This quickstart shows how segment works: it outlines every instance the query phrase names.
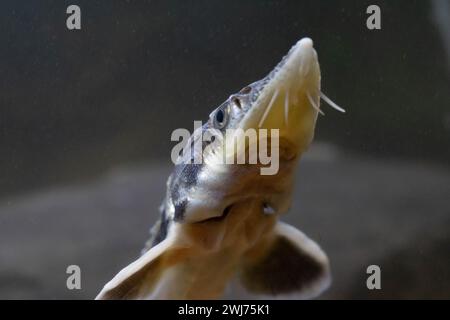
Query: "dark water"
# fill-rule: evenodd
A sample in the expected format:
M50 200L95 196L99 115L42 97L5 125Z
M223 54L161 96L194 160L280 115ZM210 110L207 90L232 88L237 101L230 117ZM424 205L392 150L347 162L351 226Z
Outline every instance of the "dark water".
M326 298L450 298L450 256L449 251L450 199L450 60L448 26L450 14L448 1L431 1L379 1L383 28L371 31L366 28L366 9L371 1L180 1L166 2L144 1L76 1L82 11L82 30L70 32L65 26L69 1L49 1L29 2L3 1L0 5L0 93L0 298L91 298L114 273L136 256L144 242L164 191L164 181L170 170L171 131L182 126L192 131L193 120L206 119L211 110L243 86L263 77L300 37L312 37L321 65L323 91L348 110L344 116L331 110L317 122L316 141L320 142L300 174L294 206L302 215L293 212L286 218L318 240L329 254L334 270L335 283ZM78 263L83 269L83 291L68 291L65 286L65 266ZM365 268L370 264L379 264L383 270L383 289L375 292L365 288Z

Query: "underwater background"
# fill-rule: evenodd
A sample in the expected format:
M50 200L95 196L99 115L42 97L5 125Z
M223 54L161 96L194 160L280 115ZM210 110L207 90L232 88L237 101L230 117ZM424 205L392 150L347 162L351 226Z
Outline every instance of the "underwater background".
M92 299L115 273L138 256L158 215L158 207L165 192L165 181L171 171L170 152L175 143L170 141L171 132L178 127L193 131L193 120L206 120L210 112L240 88L265 76L298 39L309 35L314 41L322 71L322 90L348 112L344 115L329 109L317 122L315 142L300 164L292 209L284 218L317 241L329 255L334 279L332 286L322 297L331 299L414 298L450 298L450 1L178 1L5 1L0 4L0 245L0 299ZM82 30L71 31L66 28L66 7L71 4L79 4L82 14ZM82 272L82 290L68 290L66 286L66 267L72 264L80 265ZM382 290L368 290L366 268L372 264L380 265L382 272ZM368 30L366 9L372 3L381 7L382 30Z

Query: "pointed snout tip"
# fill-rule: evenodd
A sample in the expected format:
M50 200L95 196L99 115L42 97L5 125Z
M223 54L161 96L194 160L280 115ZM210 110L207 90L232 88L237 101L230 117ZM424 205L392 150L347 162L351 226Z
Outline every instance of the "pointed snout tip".
M313 42L311 38L307 37L300 39L297 44L298 47L306 48L310 49L313 48Z

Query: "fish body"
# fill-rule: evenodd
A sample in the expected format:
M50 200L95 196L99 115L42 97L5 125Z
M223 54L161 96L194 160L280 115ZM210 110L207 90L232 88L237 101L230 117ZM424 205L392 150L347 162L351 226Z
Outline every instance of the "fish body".
M299 160L313 139L315 126L320 107L320 68L311 38L304 38L297 42L277 66L263 79L247 86L231 96L212 112L207 123L190 137L167 183L167 192L160 209L160 218L151 231L151 237L141 257L118 273L100 292L96 299L205 299L220 298L230 283L235 280L249 292L261 296L309 298L315 297L328 287L331 279L328 258L318 245L297 229L279 221L279 216L288 211L291 203L294 175ZM263 141L263 128L276 140L267 139L266 146L274 147L277 155L277 170L275 174L262 174L265 165L260 161L255 163L229 164L225 160L234 159L240 151L250 151L252 141L245 135L248 130L256 130L256 143ZM203 133L216 132L222 139L203 139ZM203 161L197 164L192 161L201 152ZM225 143L230 140L244 143L238 145Z

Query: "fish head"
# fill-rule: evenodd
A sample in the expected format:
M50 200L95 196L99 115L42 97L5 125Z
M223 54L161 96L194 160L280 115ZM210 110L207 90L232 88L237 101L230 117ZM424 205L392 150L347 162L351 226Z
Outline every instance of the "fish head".
M311 39L303 38L295 44L277 66L263 79L243 87L239 92L233 94L210 114L209 119L197 133L192 135L191 139L186 145L192 150L184 155L184 160L190 161L201 152L203 160L198 164L179 164L169 180L167 202L174 219L180 222L195 222L222 216L228 207L256 198L262 210L280 213L286 211L289 207L296 163L313 139L315 126L319 111L320 95L320 69L318 59ZM264 168L279 160L275 170L267 174L262 173ZM270 157L271 164L263 163L261 159L261 151ZM200 148L195 148L195 141L201 141ZM256 153L255 162L250 157Z
M310 38L303 38L296 43L276 67L264 78L245 87L238 92L232 95L221 105L211 113L208 127L221 131L229 142L245 140L245 134L250 130L254 130L258 139L262 137L261 132L265 130L269 138L276 130L279 137L280 156L286 160L297 159L307 148L313 139L315 126L320 107L320 69L317 54ZM228 158L234 158L241 149L237 148L235 144L224 142L215 147L223 152L216 152Z

